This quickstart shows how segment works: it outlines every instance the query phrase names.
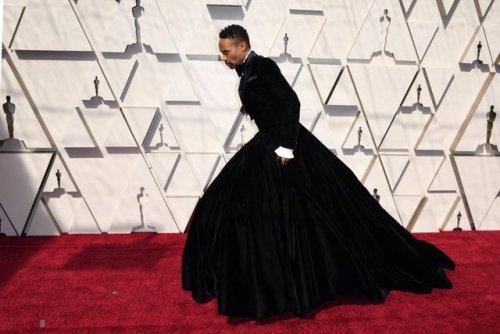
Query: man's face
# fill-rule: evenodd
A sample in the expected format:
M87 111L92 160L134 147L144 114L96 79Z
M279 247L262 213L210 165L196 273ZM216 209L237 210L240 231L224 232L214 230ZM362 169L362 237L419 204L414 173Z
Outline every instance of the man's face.
M240 64L244 61L248 48L244 41L238 41L235 39L231 39L225 38L223 39L219 39L219 50L222 55L222 59L229 68L234 69L236 65Z

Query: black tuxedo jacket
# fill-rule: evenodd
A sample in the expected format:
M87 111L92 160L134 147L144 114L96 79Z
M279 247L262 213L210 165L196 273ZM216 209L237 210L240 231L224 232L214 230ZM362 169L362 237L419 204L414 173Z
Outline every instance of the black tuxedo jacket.
M251 51L243 65L238 70L241 75L240 83L238 89L242 105L243 112L248 113L251 118L254 119L260 131L268 132L277 139L278 146L294 150L297 144L298 128L300 113L300 102L296 94L286 80L275 62L269 58L263 57Z

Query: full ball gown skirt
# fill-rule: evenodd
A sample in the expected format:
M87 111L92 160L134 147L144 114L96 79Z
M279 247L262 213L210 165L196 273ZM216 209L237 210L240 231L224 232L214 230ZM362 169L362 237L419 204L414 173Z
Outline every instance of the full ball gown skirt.
M200 302L216 297L219 313L234 317L261 319L290 311L299 317L314 309L323 302L344 297L366 298L372 300L383 300L391 289L405 290L417 293L428 293L433 288L451 288L452 284L442 268L454 269L454 263L448 256L431 244L416 239L386 212L358 180L351 170L303 126L299 125L298 144L294 151L295 157L284 167L278 162L274 149L279 146L271 134L260 131L231 158L200 199L192 215L182 260L182 283L184 289L192 291L193 299Z

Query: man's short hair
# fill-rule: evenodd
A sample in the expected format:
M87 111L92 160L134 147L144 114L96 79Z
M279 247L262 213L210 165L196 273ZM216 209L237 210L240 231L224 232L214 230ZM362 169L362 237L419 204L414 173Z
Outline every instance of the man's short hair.
M238 42L243 41L249 46L247 47L251 47L248 34L246 30L246 29L239 25L233 24L226 27L220 31L219 36L220 39L234 39L238 41Z

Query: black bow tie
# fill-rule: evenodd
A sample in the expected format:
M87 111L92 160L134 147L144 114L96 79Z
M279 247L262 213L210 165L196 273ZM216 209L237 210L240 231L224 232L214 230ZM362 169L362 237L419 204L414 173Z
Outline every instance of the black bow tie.
M239 77L240 77L244 74L246 66L252 63L251 59L254 57L255 53L252 51L250 51L249 55L248 53L245 60L240 64L235 66L235 69Z
M242 62L244 63L235 66L235 69L239 77L241 77L245 69L245 62Z

